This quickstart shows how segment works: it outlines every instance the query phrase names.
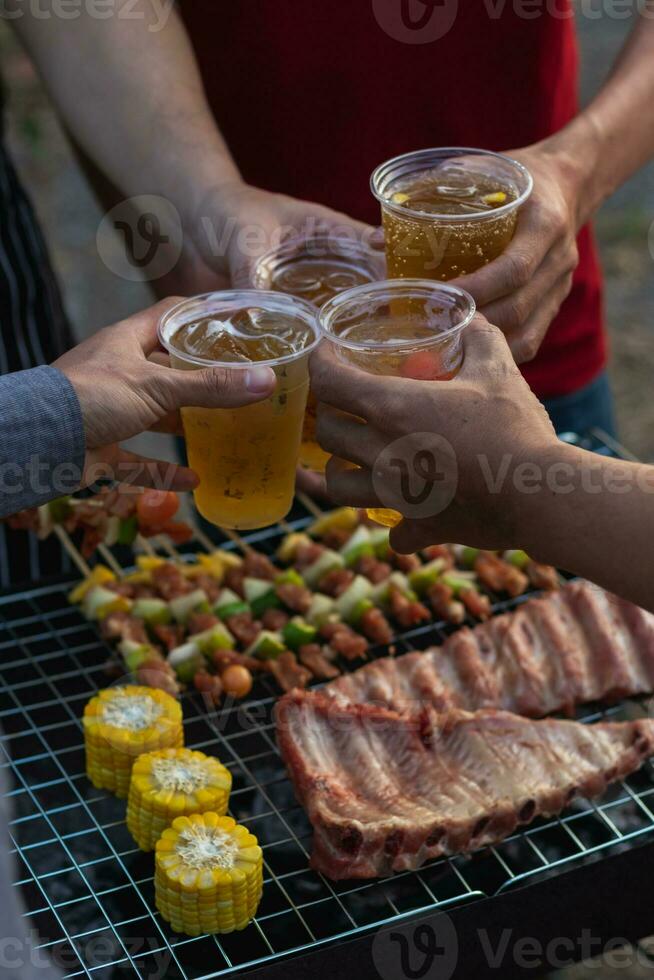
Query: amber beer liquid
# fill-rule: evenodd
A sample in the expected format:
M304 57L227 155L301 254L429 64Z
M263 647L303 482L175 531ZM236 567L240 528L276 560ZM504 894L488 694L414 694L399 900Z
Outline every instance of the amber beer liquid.
M381 279L384 274L384 255L361 243L350 239L327 235L317 235L310 238L295 238L285 242L265 255L258 261L253 278L255 288L282 292L312 303L317 309L334 296L346 289ZM300 450L300 462L304 467L317 472L323 472L330 455L321 450L316 438L316 422L317 402L309 391Z
M514 236L519 209L531 192L532 180L525 167L508 157L480 150L456 148L444 148L419 151L395 158L378 167L371 177L372 191L381 204L389 278L425 278L446 281L471 273L500 256Z
M426 382L445 381L455 376L461 367L463 354L462 333L474 315L475 305L471 295L451 285L441 285L426 279L384 280L345 291L325 304L319 314L320 327L324 335L335 347L341 359L368 373L407 378ZM370 518L386 526L395 526L403 517L398 511L386 507L368 510Z
M184 301L165 314L159 326L160 341L170 354L171 367L188 371L217 366L242 371L254 364L270 366L277 376L277 387L271 396L263 401L235 409L182 408L182 416L189 463L201 479L194 495L198 511L211 523L238 531L271 525L284 518L292 504L302 428L309 383L308 368L309 354L318 342L315 308L303 301L276 293L245 290L219 292Z

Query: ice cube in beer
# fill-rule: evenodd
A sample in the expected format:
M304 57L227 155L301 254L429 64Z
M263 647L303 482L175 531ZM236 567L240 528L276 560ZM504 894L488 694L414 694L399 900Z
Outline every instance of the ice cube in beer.
M172 337L172 344L178 351L203 359L227 363L246 363L275 359L287 356L309 345L313 339L313 334L303 319L295 315L269 311L256 307L245 307L221 313L220 318L205 316L181 326Z

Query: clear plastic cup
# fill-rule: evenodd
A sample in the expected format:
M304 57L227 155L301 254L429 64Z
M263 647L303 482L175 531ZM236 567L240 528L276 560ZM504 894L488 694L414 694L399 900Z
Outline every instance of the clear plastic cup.
M385 260L383 252L371 248L360 241L332 234L318 234L310 237L296 237L285 241L261 257L255 266L252 282L254 288L284 292L310 302L319 308L329 299L346 289L382 279L385 275ZM300 452L300 464L316 472L324 472L328 456L319 446L316 439L316 417L317 403L309 391Z
M182 416L190 466L197 472L201 482L195 493L196 507L205 518L216 525L237 530L251 529L270 525L284 518L292 506L296 468L309 383L308 368L309 355L319 341L316 310L310 303L280 293L249 290L235 290L212 293L185 300L164 314L159 325L159 341L169 353L173 369L192 370L218 366L237 371L247 370L253 364L271 367L278 378L274 394L261 402L233 409L183 408ZM263 337L275 338L277 332L293 339L294 328L303 346L282 356L235 360L194 354L175 345L175 336L182 327L212 318L223 321L245 310L257 310Z
M388 274L392 278L425 278L447 281L472 272L496 258L506 249L514 234L519 210L531 193L533 181L527 169L520 163L504 155L478 149L449 147L420 150L391 159L378 167L371 176L372 192L381 204Z
M413 379L428 382L446 381L456 376L463 362L462 333L474 316L476 307L473 298L462 289L424 279L398 279L384 281L354 288L339 294L323 306L319 315L319 324L324 337L333 345L340 359L368 373ZM367 512L371 518L386 526L395 526L402 518L397 511L386 509L372 509Z

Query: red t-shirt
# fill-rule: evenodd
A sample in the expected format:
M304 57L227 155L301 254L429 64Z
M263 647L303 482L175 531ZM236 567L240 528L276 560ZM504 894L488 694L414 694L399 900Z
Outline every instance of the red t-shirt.
M257 186L322 203L371 223L379 223L379 207L369 191L369 177L375 166L392 156L423 147L455 145L507 150L526 146L560 129L576 114L578 57L573 17L568 0L544 5L503 0L335 0L323 4L285 0L239 0L230 4L208 0L183 0L182 11L195 47L213 111L246 181ZM564 395L591 381L605 364L601 279L591 232L585 228L579 237L580 259L571 293L551 327L536 360L525 367L526 378L541 397Z

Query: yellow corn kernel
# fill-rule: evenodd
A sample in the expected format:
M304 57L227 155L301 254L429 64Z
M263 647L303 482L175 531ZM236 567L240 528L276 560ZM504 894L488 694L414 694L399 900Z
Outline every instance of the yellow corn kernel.
M85 741L87 774L94 786L112 791L120 798L127 798L132 770L135 760L142 754L160 749L182 747L184 738L181 707L173 697L164 691L144 686L127 686L107 689L101 692L86 705L83 721Z
M263 884L263 855L255 837L229 817L213 812L178 817L157 842L155 858L155 893L157 909L174 931L193 936L209 933L224 933L245 928L256 912L261 896Z
M153 850L162 833L178 818L211 811L222 816L226 812L232 783L231 773L216 759L197 751L171 748L142 755L136 761L132 770L127 811L127 826L139 847L145 851Z
M95 586L104 584L111 581L115 581L117 577L110 569L100 564L95 566L90 575L82 582L69 594L68 599L71 604L77 604L81 602L89 590Z

